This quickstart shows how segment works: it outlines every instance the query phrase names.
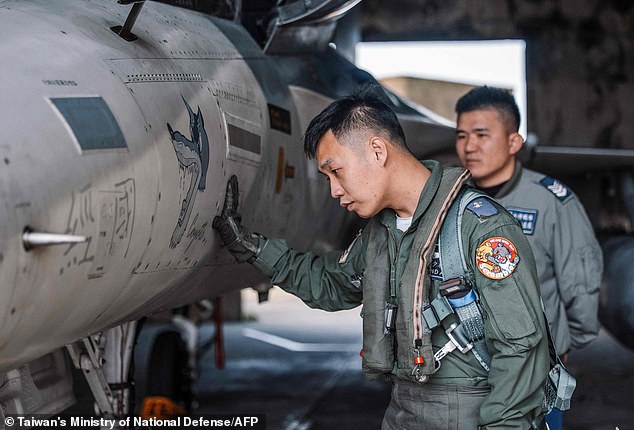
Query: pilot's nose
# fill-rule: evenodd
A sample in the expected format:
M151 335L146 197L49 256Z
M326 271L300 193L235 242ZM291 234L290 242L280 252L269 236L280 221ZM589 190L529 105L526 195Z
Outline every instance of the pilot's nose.
M332 178L331 178L329 184L330 182L330 185L331 197L335 199L342 197L344 195L344 191L340 184L336 179Z

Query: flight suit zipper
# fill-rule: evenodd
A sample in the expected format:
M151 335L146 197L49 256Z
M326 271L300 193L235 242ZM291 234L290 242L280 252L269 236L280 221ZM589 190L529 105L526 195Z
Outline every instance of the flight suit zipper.
M388 247L390 255L391 264L390 265L390 298L395 299L398 295L397 270L398 261L399 257L399 252L405 235L404 231L399 240L391 228L387 227L388 233Z

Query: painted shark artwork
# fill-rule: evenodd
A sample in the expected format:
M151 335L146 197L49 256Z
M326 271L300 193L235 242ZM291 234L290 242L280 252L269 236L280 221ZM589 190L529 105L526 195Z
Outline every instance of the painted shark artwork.
M206 186L206 179L209 160L209 142L204 126L204 122L200 107L194 112L183 96L181 96L189 114L189 128L191 140L184 136L181 132L174 130L168 122L167 125L171 140L181 169L190 173L190 182L186 196L182 202L178 220L170 241L170 248L175 248L180 242L187 227L195 199L198 190L204 191Z

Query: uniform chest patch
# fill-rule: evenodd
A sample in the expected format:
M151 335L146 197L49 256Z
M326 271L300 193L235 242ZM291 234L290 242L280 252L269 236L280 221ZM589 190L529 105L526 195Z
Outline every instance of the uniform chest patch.
M555 195L558 199L562 201L566 201L572 194L570 190L563 184L557 180L549 176L545 176L540 182L542 185Z
M510 208L510 207L506 209L520 222L522 227L522 231L527 235L533 235L535 231L536 224L538 212L537 210L514 208Z
M505 279L514 272L520 260L516 247L511 241L503 237L490 237L480 244L476 251L476 263L479 271L486 277L490 279L497 280Z

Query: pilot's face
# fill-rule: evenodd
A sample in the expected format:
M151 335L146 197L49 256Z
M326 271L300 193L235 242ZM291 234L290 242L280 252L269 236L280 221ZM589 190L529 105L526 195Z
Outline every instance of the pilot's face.
M463 113L458 116L456 134L456 152L463 166L470 170L475 183L481 187L489 187L498 185L510 179L514 170L515 156L521 147L523 142L521 136L517 133L508 131L500 114L495 109L483 109Z
M364 219L374 216L382 209L378 192L381 188L377 181L377 175L373 174L374 167L368 158L367 145L347 144L340 144L332 132L328 131L319 142L316 152L316 159L319 171L326 177L329 182L332 197L339 200L340 206L355 213Z

